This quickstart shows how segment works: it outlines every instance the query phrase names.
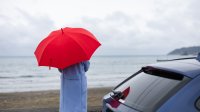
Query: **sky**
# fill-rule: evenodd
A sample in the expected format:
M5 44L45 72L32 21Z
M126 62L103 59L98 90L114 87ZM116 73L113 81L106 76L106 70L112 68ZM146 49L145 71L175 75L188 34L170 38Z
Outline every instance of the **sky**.
M95 55L164 55L173 50L180 47L199 46L200 44L200 0L0 0L0 56L33 56L36 48L40 41L46 37L51 31L66 27L81 27L87 29L96 36L96 37L101 43L103 45L96 50Z

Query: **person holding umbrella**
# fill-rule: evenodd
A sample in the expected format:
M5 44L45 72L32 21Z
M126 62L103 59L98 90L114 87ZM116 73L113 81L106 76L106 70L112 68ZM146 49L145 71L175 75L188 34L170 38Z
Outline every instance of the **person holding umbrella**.
M85 73L86 72L88 71L90 63L88 62L90 61L86 61L75 64L62 70L60 68L59 70L61 73L61 82L60 99L60 112L86 112L87 110L87 79Z
M61 73L61 79L60 102L60 112L86 112L87 110L87 79L85 74L88 70L90 65L89 61L91 57L97 48L101 45L98 41L94 35L85 29L81 28L71 28L67 27L62 29L51 32L47 37L40 42L36 49L34 53L38 62L39 67L40 66L49 66L49 70L52 67L56 67Z

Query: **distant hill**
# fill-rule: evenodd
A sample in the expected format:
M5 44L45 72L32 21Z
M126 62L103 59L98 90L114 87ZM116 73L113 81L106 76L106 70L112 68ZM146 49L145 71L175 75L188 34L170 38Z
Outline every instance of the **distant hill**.
M168 55L197 55L200 51L200 46L195 46L191 47L185 47L176 49L168 53Z

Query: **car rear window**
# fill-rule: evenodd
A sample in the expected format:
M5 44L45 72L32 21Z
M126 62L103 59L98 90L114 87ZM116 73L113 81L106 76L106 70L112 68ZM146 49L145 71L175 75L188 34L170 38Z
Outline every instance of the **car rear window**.
M122 92L128 89L129 89L128 95L124 99L123 105L124 104L128 106L137 110L151 112L149 111L154 111L165 101L180 88L184 85L189 81L189 78L181 75L170 72L168 72L160 70L153 69L149 68L151 69L144 69L144 70L128 80L116 88L114 91L120 91Z

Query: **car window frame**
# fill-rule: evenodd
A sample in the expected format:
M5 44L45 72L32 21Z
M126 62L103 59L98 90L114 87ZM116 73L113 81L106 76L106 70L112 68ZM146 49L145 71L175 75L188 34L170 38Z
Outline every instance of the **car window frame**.
M194 104L196 109L199 111L200 111L200 105L197 104L200 104L200 95L196 100Z
M115 87L114 86L113 91L126 82L135 76L142 72L143 72L141 68L140 70L130 76L119 84Z

